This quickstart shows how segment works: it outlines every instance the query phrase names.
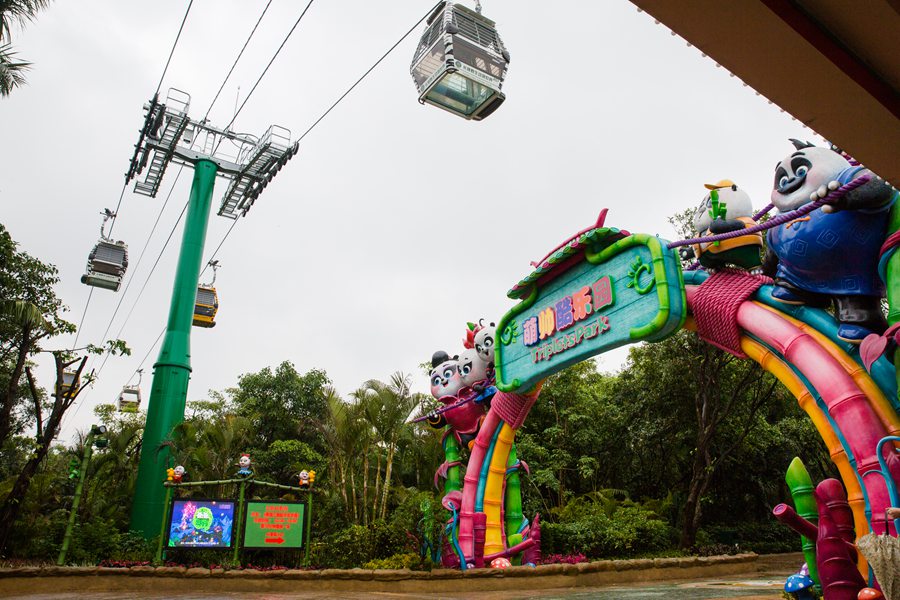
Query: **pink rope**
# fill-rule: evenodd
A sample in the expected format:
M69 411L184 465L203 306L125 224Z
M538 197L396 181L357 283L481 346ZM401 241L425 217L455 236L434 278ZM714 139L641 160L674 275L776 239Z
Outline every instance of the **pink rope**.
M746 354L740 348L741 331L737 323L737 315L741 304L753 295L760 286L773 283L770 278L763 276L753 276L744 271L731 269L718 270L698 287L693 295L690 306L696 320L698 333L705 341L740 358L746 358Z
M870 175L862 175L850 182L829 193L825 198L809 203L793 211L779 215L764 223L740 230L715 235L672 242L667 245L669 249L688 245L726 240L770 229L801 217L826 204L832 203L850 191L870 181Z

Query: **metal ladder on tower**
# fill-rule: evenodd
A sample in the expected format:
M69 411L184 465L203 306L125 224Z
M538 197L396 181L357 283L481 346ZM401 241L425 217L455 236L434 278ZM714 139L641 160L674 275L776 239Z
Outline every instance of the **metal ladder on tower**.
M153 154L144 181L136 181L134 192L153 197L155 197L175 147L189 123L188 112L190 97L180 90L171 89L165 105L158 105L157 110L164 111L162 134L156 139L152 134L148 136L148 151L152 148ZM183 95L183 98L173 95L173 91Z
M248 156L244 167L233 179L226 193L222 204L218 212L219 215L234 219L248 210L255 199L250 197L254 184L261 183L267 178L275 167L276 171L290 148L290 131L278 126L271 126L262 137L257 144L249 149Z

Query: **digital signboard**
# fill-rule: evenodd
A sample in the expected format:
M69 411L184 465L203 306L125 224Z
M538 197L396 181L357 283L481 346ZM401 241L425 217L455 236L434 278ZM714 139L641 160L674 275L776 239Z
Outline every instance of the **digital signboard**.
M267 502L248 502L243 547L250 548L296 549L303 546L305 522L305 503L271 501Z
M169 526L168 547L227 548L232 546L235 502L228 500L175 499L173 503Z

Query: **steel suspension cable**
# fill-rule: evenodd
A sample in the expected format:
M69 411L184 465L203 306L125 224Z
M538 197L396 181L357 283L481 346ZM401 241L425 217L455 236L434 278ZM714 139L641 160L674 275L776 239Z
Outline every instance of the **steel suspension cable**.
M174 42L171 48L155 92L154 97L158 94L165 76L169 67L189 13L194 0L190 0L179 28ZM109 235L111 238L115 226L117 217L128 185L128 181L126 181L122 188L110 226ZM92 298L93 288L92 286L85 307L82 317L76 329L76 335L71 349L76 348L83 324L86 315Z
M217 92L209 106L204 116L204 120L208 117L210 113L221 93L261 22L270 7L272 0L269 0L257 20L225 77ZM175 231L188 205L186 203L179 218L166 240L155 262L129 312L122 324L116 337L119 339L123 331L135 308L148 284L151 277ZM244 103L236 113L229 124L230 126L251 95L258 85L281 50L284 46L311 5L313 0L311 0L301 14L258 79L252 90L245 99ZM147 247L161 216L164 209L170 198L185 165L181 165L181 167L177 173L163 206L145 243L135 269L140 264ZM193 2L191 1L186 11L162 75L156 90L155 94L159 94L158 93L174 52ZM106 330L103 335L104 341L109 331L127 292L134 277L132 274L112 316ZM228 230L210 259L212 261L224 242L234 228L236 221L234 221ZM104 354L103 361L96 374L98 376L103 369L111 352L108 351ZM116 212L121 204L124 193L127 188L127 181L118 201ZM148 354L159 341L162 335L162 332L154 344ZM81 402L73 415L73 419L77 413L82 403ZM207 267L205 265L201 275L205 272ZM146 360L146 355L141 364ZM112 225L109 231L112 232ZM113 227L115 222L113 218ZM89 295L88 306L90 301Z
M226 131L233 123L241 112L279 54L298 26L308 11L314 0L310 0L299 16L262 72L246 97L230 121L225 127Z
M190 0L179 28L174 42L171 49L162 74L159 81L154 95L158 94L163 82L165 76L170 65L171 61L190 11L194 0Z
M248 45L271 4L272 0L269 0L263 10L243 46L239 52L233 63L204 116L203 120L207 119L212 109L215 104Z
M354 83L298 138L298 142L302 140L347 96L352 92L354 88L366 78L389 54L413 32L417 29L422 22L442 3L438 2L427 12L396 42Z
M297 139L297 143L304 138L386 58L394 50L436 9L440 2L438 2L418 20L370 67ZM251 96L307 12L314 0L310 0L282 42L232 118L225 128L230 127L249 100ZM238 220L234 220L201 272L201 276L208 267L208 262L214 260L220 250L236 226ZM165 331L164 327L156 340L147 352L138 367L132 374L129 381L143 365L149 355L159 342ZM251 33L251 38L269 6L270 2L266 6ZM213 101L213 105L218 98L224 85L224 81ZM240 58L249 41L249 37L235 62ZM234 68L234 64L225 79L229 78ZM207 117L212 108L212 103L207 113Z

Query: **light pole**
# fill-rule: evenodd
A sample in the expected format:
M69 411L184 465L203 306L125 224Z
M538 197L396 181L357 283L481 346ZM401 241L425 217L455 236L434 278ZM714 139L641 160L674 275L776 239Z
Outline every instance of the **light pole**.
M99 437L106 434L107 430L105 426L92 425L91 429L85 438L83 455L78 473L78 480L75 491L72 506L59 555L57 559L57 565L61 566L64 564L76 520L86 474L93 451L93 447L104 448L108 445L108 440L104 437Z

